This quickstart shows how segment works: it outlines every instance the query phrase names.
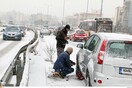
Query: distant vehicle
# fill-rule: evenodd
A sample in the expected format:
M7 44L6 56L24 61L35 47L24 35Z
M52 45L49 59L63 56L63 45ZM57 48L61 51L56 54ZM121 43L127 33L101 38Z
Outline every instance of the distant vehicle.
M23 38L26 34L26 27L24 26L19 26L20 30L21 30L22 36Z
M76 30L71 29L73 30L70 29L67 34L67 39L70 39L71 34Z
M64 24L63 26L57 27L53 32L53 33L56 37L57 32L62 30L64 28ZM75 28L71 27L67 34L67 39L69 39L71 34L75 31Z
M85 31L80 29L76 29L78 30L74 30L76 31L74 32L70 35L70 40L75 41L79 40L84 41L88 40L87 39L87 37Z
M47 27L43 27L45 28L40 29L40 35L50 35L51 33L51 32Z
M59 26L61 27L57 27L53 32L53 36L54 34L56 36L58 31L60 31L65 27L63 26Z
M76 61L76 73L78 77L78 72L79 74L80 72L85 79L85 82L87 86L132 86L132 35L125 34L107 33L96 33L92 35L91 35L84 45L82 44L77 44L77 47L81 48L77 54Z
M90 20L92 19L81 21L79 25L79 28L84 30L88 37L94 33L99 32L110 32L111 34L113 26L113 21L109 18L96 18L94 19Z
M21 40L22 38L22 36L20 28L15 26L7 26L5 30L3 32L3 40L12 39L17 40Z
M4 32L2 31L5 30L6 27L0 27L0 32Z

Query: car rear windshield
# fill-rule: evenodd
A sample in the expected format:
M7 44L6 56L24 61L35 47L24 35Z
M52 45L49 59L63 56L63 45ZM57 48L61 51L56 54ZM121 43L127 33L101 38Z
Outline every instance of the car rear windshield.
M85 34L85 32L81 30L76 31L77 34Z
M108 54L113 57L115 57L127 59L132 59L132 41L123 41L121 42L111 42L109 43Z

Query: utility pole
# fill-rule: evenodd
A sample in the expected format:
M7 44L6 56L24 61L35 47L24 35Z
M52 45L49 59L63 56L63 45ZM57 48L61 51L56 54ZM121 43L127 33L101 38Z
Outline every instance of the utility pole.
M65 6L65 0L63 2L63 11L62 22L62 26L64 23L64 18Z
M86 15L86 20L88 16L88 10L89 4L89 0L87 0L87 4Z
M48 20L49 14L49 4L47 7L47 17L46 26L49 26L49 18Z
M87 6L86 13L88 13L89 1L90 0L87 0Z
M100 13L100 17L102 17L102 13L103 5L103 0L101 2L101 8Z

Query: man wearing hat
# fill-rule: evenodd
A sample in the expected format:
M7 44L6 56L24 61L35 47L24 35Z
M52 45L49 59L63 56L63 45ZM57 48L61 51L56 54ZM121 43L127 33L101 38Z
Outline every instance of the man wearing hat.
M70 29L70 25L68 23L62 30L57 32L56 38L57 42L56 46L57 50L57 56L64 51L65 45L68 44L67 38L67 34Z

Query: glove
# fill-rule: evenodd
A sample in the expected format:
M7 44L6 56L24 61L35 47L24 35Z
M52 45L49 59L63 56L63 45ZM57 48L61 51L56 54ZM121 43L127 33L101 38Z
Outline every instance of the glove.
M68 44L68 41L66 41L66 44Z
M72 62L73 65L75 65L75 62Z
M75 65L75 62L71 61L71 66Z

